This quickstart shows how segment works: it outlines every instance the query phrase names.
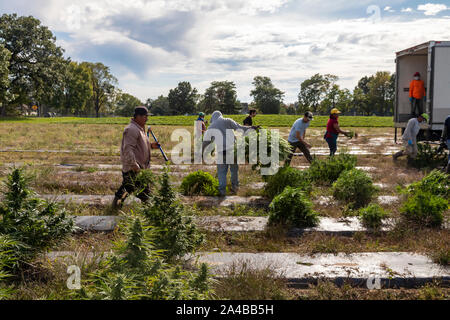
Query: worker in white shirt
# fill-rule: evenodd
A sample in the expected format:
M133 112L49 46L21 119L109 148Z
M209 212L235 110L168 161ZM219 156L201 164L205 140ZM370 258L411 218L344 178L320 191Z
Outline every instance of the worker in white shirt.
M428 114L424 113L415 118L409 120L406 128L402 137L404 149L394 154L393 157L394 161L400 157L406 155L408 156L408 160L415 159L417 156L418 151L417 142L417 136L420 130L420 123L424 122L428 122L429 118Z

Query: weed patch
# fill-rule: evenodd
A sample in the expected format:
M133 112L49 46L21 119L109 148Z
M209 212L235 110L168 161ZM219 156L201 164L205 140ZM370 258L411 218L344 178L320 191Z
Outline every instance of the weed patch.
M289 187L286 187L282 193L275 197L269 206L269 224L273 225L278 224L297 227L312 227L318 224L318 214L312 210L312 203L302 189Z
M199 195L210 196L217 196L219 193L218 186L219 188L219 183L217 179L213 177L210 173L199 170L199 171L190 174L183 179L181 186L182 193L187 196Z

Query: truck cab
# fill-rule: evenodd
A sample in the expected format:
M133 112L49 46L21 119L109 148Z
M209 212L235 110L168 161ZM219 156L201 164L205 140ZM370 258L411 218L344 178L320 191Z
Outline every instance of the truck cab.
M431 41L400 51L396 53L396 84L394 114L395 137L397 141L397 129L401 128L403 133L408 121L413 117L411 103L409 99L409 87L415 73L419 72L425 84L426 94L426 99L423 103L423 110L430 116L430 120L428 124L423 124L421 132L419 133L418 140L438 141L440 137L446 117L450 114L450 41Z

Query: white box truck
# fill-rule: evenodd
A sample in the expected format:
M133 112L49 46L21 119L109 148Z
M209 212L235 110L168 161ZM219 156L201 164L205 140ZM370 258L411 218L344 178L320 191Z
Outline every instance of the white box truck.
M439 140L444 124L445 119L450 113L450 41L431 41L400 51L396 53L396 88L394 114L395 132L395 138L397 141L397 128L401 128L403 132L409 119L413 118L411 104L409 97L409 86L414 74L418 71L425 84L426 92L426 100L423 104L424 112L429 113L430 119L428 124L424 124L418 138L421 140L427 140L434 141Z

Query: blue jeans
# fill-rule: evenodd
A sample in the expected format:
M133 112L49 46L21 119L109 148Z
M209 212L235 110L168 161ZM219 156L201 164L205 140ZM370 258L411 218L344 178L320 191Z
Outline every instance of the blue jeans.
M238 171L239 167L238 164L217 164L217 168L219 184L219 191L222 196L226 195L227 176L228 168L230 168L231 174L231 179L232 187L233 189L237 189L239 185L238 176Z
M325 139L328 144L330 151L330 156L334 156L337 150L337 141L338 135L333 133L330 133L331 135L331 137L327 138L326 136Z

